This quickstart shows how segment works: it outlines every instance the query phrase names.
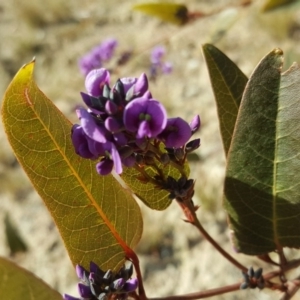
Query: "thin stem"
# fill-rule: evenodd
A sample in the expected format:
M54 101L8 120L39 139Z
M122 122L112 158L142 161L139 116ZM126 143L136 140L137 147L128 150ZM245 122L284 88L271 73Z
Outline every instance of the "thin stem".
M287 290L284 294L282 298L279 300L288 300L292 298L300 288L300 283L299 276L298 278L291 281L287 283Z
M201 224L196 215L195 210L193 206L191 201L190 200L188 201L184 201L184 203L183 203L179 201L176 202L180 205L184 212L189 222L197 228L201 234L205 237L207 241L211 243L214 248L231 263L242 271L247 273L247 268L241 264L227 252L214 240L204 228Z
M240 283L235 283L237 284L234 284L218 288L194 293L192 293L184 295L173 296L158 298L151 298L148 300L188 300L201 299L210 297L235 291L239 290L240 288Z
M212 244L214 248L230 262L235 266L244 272L247 272L248 269L240 263L234 258L217 243L209 234L204 228L201 224L197 218L196 221L194 225L206 239L208 241Z
M286 258L282 247L279 247L277 250L277 252L279 256L280 265L280 269L282 270L280 275L280 279L282 283L285 283L287 281L284 273L283 268L287 263L287 259Z
M172 296L168 297L154 298L149 298L149 300L188 300L201 299L210 297L227 293L239 290L240 286L240 283L236 283L234 284L214 289L183 295ZM300 258L299 260L295 260L288 263L283 267L284 271L287 271L295 268L299 266L300 264ZM278 271L273 271L268 273L264 275L264 279L267 281L277 276L279 276L282 270L276 270ZM298 284L299 284L298 280L294 280L296 281L293 281L295 286L291 287L290 294L299 289ZM282 300L287 300L291 298L289 298L282 298Z
M136 273L138 281L138 288L139 294L138 296L140 300L147 300L147 298L143 284L143 281L138 257L135 252L131 249L130 253L126 253L128 257L132 262L135 268Z

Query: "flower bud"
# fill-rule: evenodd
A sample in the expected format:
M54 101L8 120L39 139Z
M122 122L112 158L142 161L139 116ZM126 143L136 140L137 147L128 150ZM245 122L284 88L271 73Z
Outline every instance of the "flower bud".
M108 71L106 69L102 68L101 69L97 69L90 71L86 77L85 81L85 85L87 92L91 95L96 97L102 95L103 88L105 84L109 84L110 79L110 75Z
M175 148L174 154L175 156L178 160L183 159L185 154L183 149L181 148L177 148L176 150Z
M105 110L107 114L112 115L116 114L118 111L118 106L113 102L109 100L108 100L105 105Z
M125 283L125 280L122 278L121 278L114 280L110 285L110 290L113 292L118 291L122 289Z
M79 293L81 297L85 298L89 298L93 296L92 291L91 293L90 287L81 283L78 283L78 293Z
M187 143L185 149L186 153L190 153L194 151L195 150L200 147L200 138L193 140Z
M123 290L127 292L131 292L135 290L138 286L138 280L137 278L134 278L127 280L123 288Z
M189 124L193 135L196 131L198 131L201 125L200 116L198 115L196 115L190 123L191 124Z
M160 162L165 165L169 163L170 161L170 157L167 153L163 153L160 157Z

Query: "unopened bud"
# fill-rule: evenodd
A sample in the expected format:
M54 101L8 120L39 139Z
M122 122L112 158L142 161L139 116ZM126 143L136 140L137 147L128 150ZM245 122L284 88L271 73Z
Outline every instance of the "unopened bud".
M187 143L185 149L186 153L189 153L199 148L200 146L200 138L193 140Z
M183 159L185 154L183 149L182 148L178 148L174 150L174 152L175 156L178 160Z
M240 289L247 289L248 288L248 284L246 282L243 282L242 284L241 282Z
M167 153L163 153L160 157L160 162L165 165L169 163L170 161L170 157Z
M198 115L196 115L193 119L190 124L189 124L193 135L196 131L198 131L201 125L200 116Z

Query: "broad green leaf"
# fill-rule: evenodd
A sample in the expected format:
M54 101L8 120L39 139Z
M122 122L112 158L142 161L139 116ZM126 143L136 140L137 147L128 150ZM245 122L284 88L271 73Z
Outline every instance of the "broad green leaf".
M207 65L216 102L217 106L221 135L226 156L227 156L231 141L239 108L240 102L248 79L238 67L235 63L231 61L228 57L217 48L210 44L205 44L203 47L203 52Z
M125 256L139 241L142 231L142 220L140 210L132 195L126 190L111 176L100 177L95 170L95 162L84 159L75 154L70 138L71 124L43 93L38 88L32 78L34 62L31 62L20 69L8 88L3 101L2 110L3 123L10 143L20 163L51 213L63 239L73 264L79 264L88 267L90 261L94 261L104 269L116 269L124 262Z
M35 276L34 274L24 269L5 259L0 257L0 299L15 300L62 300L62 296L58 292L54 290L43 281Z
M154 16L166 22L172 23L177 25L181 25L185 24L188 20L189 18L188 14L188 10L186 6L182 4L171 3L167 2L162 2L158 3L143 3L132 6L134 10L137 10L149 15Z
M151 182L144 183L136 179L142 174L133 168L124 168L123 172L121 176L125 182L130 188L149 208L157 210L163 210L167 208L171 203L171 199L169 199L169 193L159 188ZM180 172L175 167L168 165L164 166L158 162L158 167L162 170L165 178L171 176L177 180L182 176ZM150 167L146 167L145 170L151 177L154 177L157 173L154 168ZM186 176L188 177L189 173L189 167L188 162L186 162L183 169Z
M225 207L228 212L235 246L238 251L252 255L256 255L266 253L282 247L300 247L300 162L299 158L300 148L300 68L296 63L286 72L282 74L283 54L280 49L275 49L266 56L259 64L250 78L241 103L234 134L229 152L225 183Z
M262 8L263 11L266 12L272 10L281 6L283 6L291 3L296 1L298 0L266 0Z

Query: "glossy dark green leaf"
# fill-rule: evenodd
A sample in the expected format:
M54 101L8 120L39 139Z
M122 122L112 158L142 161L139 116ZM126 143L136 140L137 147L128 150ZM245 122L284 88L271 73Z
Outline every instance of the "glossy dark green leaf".
M285 5L290 4L297 1L298 0L266 0L262 8L263 11L266 12L277 8Z
M35 275L24 269L5 259L0 257L0 299L15 300L62 300L62 296L58 292L54 290L43 281L35 276Z
M149 15L156 17L166 22L171 23L178 25L182 25L186 23L187 22L189 18L188 14L188 10L186 6L182 4L179 4L167 2L162 2L158 3L143 3L132 6L134 10L137 10Z
M20 69L7 90L2 104L2 117L6 133L17 158L51 213L62 237L72 262L88 267L90 261L94 261L104 269L114 269L119 267L129 255L131 250L139 241L142 231L142 220L139 207L131 194L126 190L111 176L100 177L95 170L95 162L84 159L75 154L70 136L72 125L43 93L38 88L32 78L34 61Z
M235 63L230 60L227 56L214 46L210 44L205 44L203 47L203 52L207 65L216 102L217 106L221 135L226 156L227 156L229 149L233 133L238 112L241 99L248 79L238 67Z
M154 184L150 182L144 183L136 178L142 176L140 172L133 168L125 168L121 176L124 181L130 188L149 208L157 210L163 210L167 208L170 204L172 200L168 198L169 193L159 188ZM176 168L170 165L164 166L160 163L157 163L158 167L162 170L165 178L169 176L173 177L173 178L177 180L183 175ZM149 167L145 167L145 172L149 174L153 178L157 173L153 167ZM187 161L183 168L183 170L187 178L189 175L189 166Z
M225 185L225 207L228 212L235 247L238 251L252 255L257 255L273 251L281 247L300 247L300 183L300 82L300 69L296 63L286 72L282 74L283 54L280 49L275 49L266 56L259 64L250 78L245 91L240 107L235 130L228 157Z

